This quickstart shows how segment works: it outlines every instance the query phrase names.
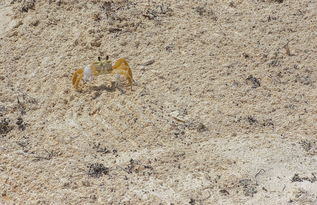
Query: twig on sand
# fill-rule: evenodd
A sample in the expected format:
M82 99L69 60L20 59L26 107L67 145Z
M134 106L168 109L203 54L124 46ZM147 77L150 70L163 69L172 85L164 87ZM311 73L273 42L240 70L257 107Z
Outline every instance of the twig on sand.
M265 173L265 170L264 169L260 169L255 176L256 179L258 175Z

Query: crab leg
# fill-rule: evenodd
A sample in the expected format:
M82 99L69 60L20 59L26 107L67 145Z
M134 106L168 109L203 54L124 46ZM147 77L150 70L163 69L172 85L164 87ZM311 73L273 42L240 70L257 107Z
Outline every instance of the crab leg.
M77 70L76 70L73 75L72 79L72 83L75 88L78 89L80 81L83 77L84 69L82 68Z
M126 67L120 66L120 67L113 70L112 73L113 74L119 74L125 76L125 77L128 81L130 86L131 86L131 91L132 89L132 77L130 76L128 71Z
M125 59L123 58L119 58L121 59L118 59L112 67L114 69L119 69L127 71L129 75L131 78L132 79L133 79L132 74L132 72L129 65Z

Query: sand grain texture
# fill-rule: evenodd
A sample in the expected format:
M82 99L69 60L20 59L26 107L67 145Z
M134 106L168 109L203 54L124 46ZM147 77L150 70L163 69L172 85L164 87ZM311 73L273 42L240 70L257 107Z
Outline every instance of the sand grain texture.
M229 1L146 1L119 0L115 1L96 0L90 1L68 0L35 1L31 0L3 0L0 5L0 204L226 204L317 204L317 88L317 4L314 0L292 1L247 0ZM84 86L82 92L77 92L70 86L73 71L107 55L112 59L126 58L132 68L136 83L131 91L122 83L124 92L107 89L113 80L111 76L99 76Z

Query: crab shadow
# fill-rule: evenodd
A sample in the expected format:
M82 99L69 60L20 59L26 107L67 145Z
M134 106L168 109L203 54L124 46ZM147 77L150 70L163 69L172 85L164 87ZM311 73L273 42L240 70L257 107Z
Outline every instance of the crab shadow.
M116 87L114 85L113 87L113 83L111 86L103 84L103 85L96 86L92 86L88 89L91 91L101 91L114 92L116 91Z
M97 91L101 92L103 91L112 92L116 92L114 91L118 90L122 93L120 94L125 94L125 91L121 88L117 86L116 86L115 82L112 82L110 86L108 85L103 84L98 86L94 86L90 87L90 89L88 90L93 91Z

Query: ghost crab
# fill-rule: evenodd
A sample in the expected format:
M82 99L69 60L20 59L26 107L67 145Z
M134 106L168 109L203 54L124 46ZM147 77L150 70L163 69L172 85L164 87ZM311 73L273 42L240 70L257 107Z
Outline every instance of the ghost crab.
M107 55L106 60L102 61L100 57L98 57L98 61L92 63L92 64L88 65L83 68L78 69L73 73L72 82L73 87L77 90L79 90L81 80L87 81L91 81L93 76L96 76L104 74L119 75L120 75L124 76L127 80L132 90L132 82L134 81L132 76L132 72L130 67L128 63L124 58L120 58L116 60L112 65L112 60L109 60L109 55L108 57Z

